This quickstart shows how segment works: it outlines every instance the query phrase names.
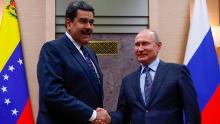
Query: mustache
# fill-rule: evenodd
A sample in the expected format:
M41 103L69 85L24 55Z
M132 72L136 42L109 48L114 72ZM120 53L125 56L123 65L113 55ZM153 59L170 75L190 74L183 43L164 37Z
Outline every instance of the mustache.
M83 29L82 31L81 29L81 34L88 35L92 34L93 30L89 29Z

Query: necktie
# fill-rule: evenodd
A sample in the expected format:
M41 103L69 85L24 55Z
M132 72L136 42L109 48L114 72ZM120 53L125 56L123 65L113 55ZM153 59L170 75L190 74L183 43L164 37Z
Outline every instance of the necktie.
M88 64L93 75L98 82L99 83L100 83L99 80L100 82L99 77L99 76L97 72L96 71L95 66L92 61L89 54L86 49L82 46L81 49L84 57L87 63Z
M146 67L144 71L145 71L146 75L145 80L144 90L145 96L145 103L147 103L147 101L148 101L151 90L152 84L152 79L150 73L149 74L150 68L148 67Z

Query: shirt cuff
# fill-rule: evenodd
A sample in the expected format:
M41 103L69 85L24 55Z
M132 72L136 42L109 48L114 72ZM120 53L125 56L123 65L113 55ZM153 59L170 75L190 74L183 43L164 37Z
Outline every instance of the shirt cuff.
M93 113L89 120L90 121L92 121L96 119L97 114L95 110L93 110Z

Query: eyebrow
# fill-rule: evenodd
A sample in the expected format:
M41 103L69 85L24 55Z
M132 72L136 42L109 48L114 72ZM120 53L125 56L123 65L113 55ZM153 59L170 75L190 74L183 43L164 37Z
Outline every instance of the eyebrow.
M79 18L79 20L87 21L91 22L90 21L94 22L96 20L92 19L82 18Z

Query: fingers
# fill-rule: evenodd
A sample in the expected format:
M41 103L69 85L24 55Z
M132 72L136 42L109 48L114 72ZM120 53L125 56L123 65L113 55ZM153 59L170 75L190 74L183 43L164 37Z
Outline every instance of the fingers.
M91 124L110 124L101 120L97 120L97 119L93 121L95 122Z
M105 109L101 108L98 107L96 110L97 112Z
M94 119L94 124L109 124L111 122L111 118L106 110L102 108L98 108L96 109L97 115L97 116L95 120Z

